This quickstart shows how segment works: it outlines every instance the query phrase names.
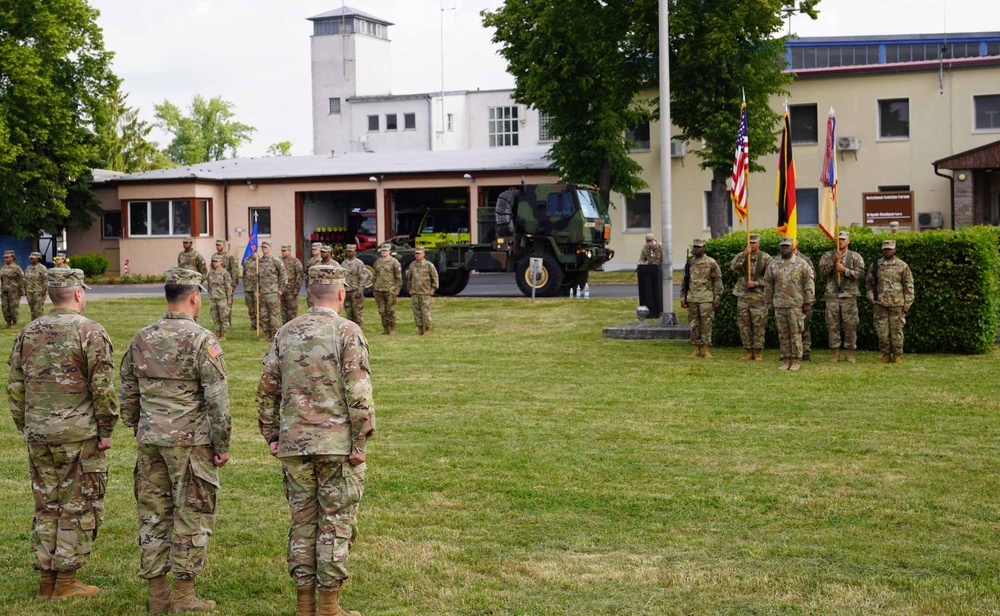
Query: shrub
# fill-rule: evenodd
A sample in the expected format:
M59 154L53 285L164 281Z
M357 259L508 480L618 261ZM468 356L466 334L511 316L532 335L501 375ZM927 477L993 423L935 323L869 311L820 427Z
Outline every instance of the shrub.
M71 257L71 266L82 270L86 276L95 276L103 274L109 266L109 262L104 256L94 253L85 253Z
M1000 321L1000 231L991 227L975 227L956 231L907 232L896 235L897 255L909 265L914 277L915 301L906 318L904 349L919 352L986 353L993 347ZM719 261L727 294L716 313L713 325L713 343L723 346L740 346L740 341L736 318L736 297L731 294L738 275L728 268L734 256L746 247L746 232L738 232L707 242L706 253ZM867 267L881 255L881 240L891 237L884 233L876 234L866 228L851 228L851 248L863 256ZM809 319L814 349L828 348L828 334L825 319L824 281L817 280L817 299ZM823 253L833 249L833 242L817 229L802 229L799 234L799 250L817 266ZM872 307L865 297L863 284L859 302L858 348L876 350L878 345L873 323ZM773 229L761 232L761 250L777 257L779 236ZM766 344L771 347L779 346L772 313L766 335Z

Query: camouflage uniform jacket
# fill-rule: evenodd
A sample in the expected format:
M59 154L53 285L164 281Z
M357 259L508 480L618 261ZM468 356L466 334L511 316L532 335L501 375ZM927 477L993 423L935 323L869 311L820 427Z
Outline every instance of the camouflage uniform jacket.
M773 259L768 253L760 252L750 257L750 275L756 286L752 290L747 288L747 256L745 252L739 252L730 263L730 270L738 274L737 281L732 294L738 297L756 294L763 294L764 288L763 278L769 265Z
M401 266L398 260L391 256L387 259L378 259L373 267L374 273L374 290L396 293L401 289L402 281Z
M299 294L304 276L304 272L302 263L294 257L291 256L286 259L282 259L283 266L285 271L286 283L283 289L286 293Z
M306 270L314 265L320 264L323 260L319 257L310 257L309 261L305 267Z
M259 263L260 271L260 288L259 290L262 295L267 294L274 294L285 289L287 285L286 276L286 271L281 259L271 256L262 256Z
M345 260L342 265L346 273L345 286L348 291L362 291L369 286L369 272L363 261L356 258Z
M662 247L660 243L655 241L645 243L641 250L640 257L640 264L644 264L657 265L662 264L663 260L662 251Z
M412 295L432 295L437 289L439 285L439 280L438 273L434 264L425 259L422 261L415 261L408 266L406 275L408 291Z
M182 250L178 255L177 261L178 267L194 271L200 272L204 278L208 276L208 268L205 259L196 251L192 249L191 251Z
M7 389L14 422L29 444L54 445L87 440L97 437L111 437L113 428L118 419L118 403L114 386L114 370L111 342L103 326L71 309L56 308L26 326L16 338L9 361L10 371Z
M284 325L273 338L263 362L263 371L257 391L260 432L268 443L279 441L278 456L317 455L348 455L352 452L364 452L368 439L375 433L375 413L370 376L369 349L360 327L328 308L313 307L304 315Z
M20 267L15 262L9 265L5 265L0 268L0 287L4 291L15 291L23 295L25 291L24 286L24 274Z
M229 272L224 267L217 271L213 268L208 275L207 284L210 299L217 300L226 300L228 301L233 299L233 288L232 279Z
M718 264L713 258L706 255L690 259L690 283L686 293L682 292L681 298L683 302L694 303L715 303L721 301L724 289L722 281L721 269Z
M914 300L914 280L909 266L898 258L894 257L889 260L882 258L878 259L878 300L874 299L873 279L873 268L869 268L866 287L868 299L882 306L891 307L905 307L908 311Z
M339 265L341 264L336 260L331 257L327 259L321 259L318 264L325 265L330 265L334 266Z
M848 250L841 257L841 262L847 270L840 275L839 289L836 267L835 251L829 251L823 254L819 263L819 277L826 280L825 297L830 298L845 298L860 296L859 281L864 275L865 265L863 257L855 251Z
M163 446L194 446L211 444L216 454L228 453L231 427L226 365L218 341L212 333L199 325L186 313L167 311L162 319L139 331L133 338L120 364L122 423L136 431L137 444Z
M229 272L231 278L233 290L237 286L241 278L241 269L239 261L236 257L224 252L223 257L222 268Z
M24 284L25 292L44 293L47 291L47 268L40 263L28 266L24 273Z
M767 269L764 277L765 287L765 302L769 308L783 308L800 307L805 304L812 304L815 300L815 284L813 271L804 259L792 257L788 259L777 257L773 259Z
M243 276L244 294L251 294L255 292L257 288L257 257L251 256L243 263Z

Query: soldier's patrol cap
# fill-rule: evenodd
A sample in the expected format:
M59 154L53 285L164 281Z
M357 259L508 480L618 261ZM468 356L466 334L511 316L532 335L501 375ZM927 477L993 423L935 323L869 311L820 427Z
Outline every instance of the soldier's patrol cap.
M67 257L66 253L64 252L59 252L58 254L57 252L56 258L66 259Z
M6 250L4 253L4 257L16 257L15 251L11 250Z
M756 242L759 243L761 238L759 234L754 233L749 235L749 242L754 243L752 242Z
M202 284L202 274L199 272L178 267L169 268L165 273L165 285L197 286L203 290L207 290Z
M785 236L787 237L782 237L779 242L780 247L781 246L793 246L794 242L792 238Z
M193 243L194 239L193 237L185 237L182 241L182 243Z
M692 245L694 247L704 247L705 245L705 240L700 238L693 240Z
M314 242L310 245L312 250L322 249L323 245L321 242Z
M321 252L331 252L332 254L332 247L324 244L320 248Z
M261 243L261 247L263 248L264 247L270 248L271 247L271 243L269 241L265 241Z
M215 241L215 245L218 246L225 246L226 242L224 239L216 239Z
M898 221L893 221L888 225L892 228L898 228L900 225Z
M282 245L281 248L282 251L291 251L292 247L291 245Z
M345 281L346 273L343 267L336 265L314 265L308 269L308 285L343 285Z
M379 251L386 250L391 250L391 244L387 242L379 246Z
M421 254L425 253L425 249L422 247L418 247L414 250L414 254Z
M651 233L647 233L645 236L645 241L652 241L655 239L653 234Z
M356 252L356 245L352 244L348 244L345 248L345 251L349 253L354 252Z
M881 249L896 249L896 240L887 239L882 241Z
M59 288L82 287L87 289L91 288L84 282L85 274L81 269L73 269L72 268L52 268L47 271L47 286L50 288Z
M211 261L214 262L221 262L225 259L222 255L216 254L211 257Z
M30 253L29 258L34 258L41 259L42 257L41 253L36 251Z

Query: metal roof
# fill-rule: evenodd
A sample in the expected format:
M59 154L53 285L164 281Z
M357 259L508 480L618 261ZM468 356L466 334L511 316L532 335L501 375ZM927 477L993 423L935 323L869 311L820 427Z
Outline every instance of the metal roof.
M349 7L343 7L307 18L309 21L316 21L332 19L344 17L359 17L377 23L389 26L395 24L356 9Z
M967 32L965 33L934 33L886 35L841 36L789 38L786 42L788 47L860 44L869 45L883 43L913 43L957 42L991 41L1000 39L1000 32Z
M95 180L95 184L195 180L222 182L229 181L305 178L327 178L351 176L382 176L449 173L461 174L490 171L499 172L548 171L553 167L547 158L548 146L510 147L470 150L391 152L366 153L362 152L328 155L239 158L117 176L100 181Z

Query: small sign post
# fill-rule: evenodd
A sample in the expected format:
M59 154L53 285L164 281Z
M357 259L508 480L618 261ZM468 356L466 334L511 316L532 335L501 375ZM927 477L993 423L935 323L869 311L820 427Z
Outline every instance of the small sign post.
M530 268L532 280L531 288L532 287L531 303L533 304L535 299L536 286L539 280L543 259L538 257L530 257Z

